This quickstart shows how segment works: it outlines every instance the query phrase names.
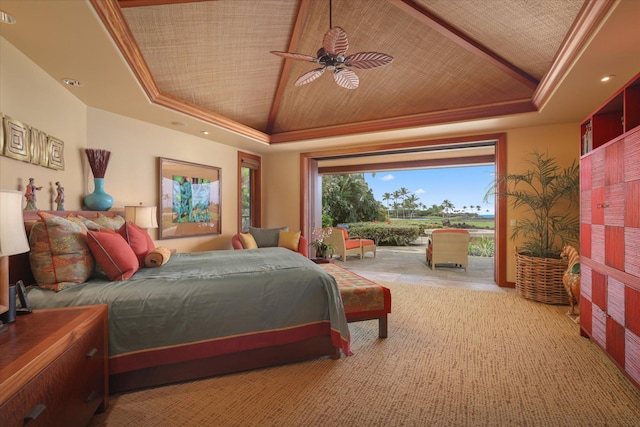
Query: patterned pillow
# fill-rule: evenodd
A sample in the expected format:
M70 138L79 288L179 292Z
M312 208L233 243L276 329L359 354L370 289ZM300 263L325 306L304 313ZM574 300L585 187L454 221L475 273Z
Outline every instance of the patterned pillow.
M98 213L96 217L92 219L93 222L105 228L110 229L114 231L118 231L125 223L125 219L121 216L117 215L113 217L108 217L100 213Z
M30 249L29 258L32 272L38 285L43 288L58 291L83 283L91 276L95 267L95 262L89 250L86 238L87 228L64 218L52 215L45 212L37 212L42 219L36 223L31 230L29 239Z
M100 231L103 227L93 221L89 220L81 215L72 216L74 215L71 214L65 217L65 218L73 222L83 225L86 229L94 231Z

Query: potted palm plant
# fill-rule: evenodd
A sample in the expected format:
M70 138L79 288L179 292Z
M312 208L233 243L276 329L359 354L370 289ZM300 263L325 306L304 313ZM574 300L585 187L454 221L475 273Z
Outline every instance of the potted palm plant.
M579 235L579 214L575 208L579 203L579 167L576 161L567 167L560 167L554 158L534 150L526 160L529 170L519 174L508 174L497 178L495 187L486 195L495 194L507 197L513 208L519 210L523 216L517 219L512 231L511 239L515 241L520 235L524 239L520 248L516 248L516 290L518 294L528 299L550 304L567 304L568 298L561 279L567 267L567 261L562 259L561 254L564 245L577 242Z

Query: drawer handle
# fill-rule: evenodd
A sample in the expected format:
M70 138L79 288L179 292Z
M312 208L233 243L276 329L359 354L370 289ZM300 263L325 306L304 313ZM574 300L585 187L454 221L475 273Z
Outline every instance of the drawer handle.
M93 358L97 353L98 352L97 348L93 348L86 354L86 358L89 359Z
M90 395L86 398L85 403L89 403L95 400L98 396L98 392L94 390L95 391L92 391Z
M24 418L24 425L36 420L42 413L46 408L47 407L43 404L39 403L34 406Z

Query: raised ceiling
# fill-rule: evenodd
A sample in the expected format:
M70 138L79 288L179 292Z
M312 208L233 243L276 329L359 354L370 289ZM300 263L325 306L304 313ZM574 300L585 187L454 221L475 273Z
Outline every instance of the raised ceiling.
M66 87L88 106L116 113L256 152L302 150L407 141L452 135L501 132L511 128L579 121L640 70L640 34L637 30L640 2L635 0L332 0L332 25L344 28L351 42L348 53L379 50L396 58L390 65L370 70L355 70L361 81L357 90L339 88L328 73L306 86L294 87L296 78L317 65L287 60L268 53L275 50L315 54L329 25L329 0L227 0L205 1L175 0L86 0L80 1L0 0L0 9L16 16L18 24L0 26L0 35L58 81L68 76L84 81L84 87ZM619 78L606 86L595 83L604 74L616 74Z
M454 119L471 119L536 110L533 98L543 78L549 73L564 42L575 42L574 38L589 36L577 23L603 15L606 10L602 3L597 7L582 0L414 0L308 0L294 1L272 0L167 1L157 0L120 0L116 3L94 0L94 5L151 95L158 102L177 108L185 107L201 117L252 135L257 131L269 142L287 141L370 129L386 129ZM374 51L384 52L396 58L390 65L372 70L356 70L360 80L359 89L350 90L339 87L328 74L305 86L294 87L296 78L319 65L283 59L269 53L273 50L315 54L330 23L334 24L346 30L350 44L348 53Z

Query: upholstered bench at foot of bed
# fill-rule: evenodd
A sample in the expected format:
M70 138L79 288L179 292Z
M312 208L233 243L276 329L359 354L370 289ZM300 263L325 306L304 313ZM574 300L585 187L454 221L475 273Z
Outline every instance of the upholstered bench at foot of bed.
M319 266L334 277L336 279L342 298L346 316L348 322L352 322L370 320L378 320L379 326L379 338L386 338L388 334L387 316L391 311L391 294L389 289L334 264L320 264Z

